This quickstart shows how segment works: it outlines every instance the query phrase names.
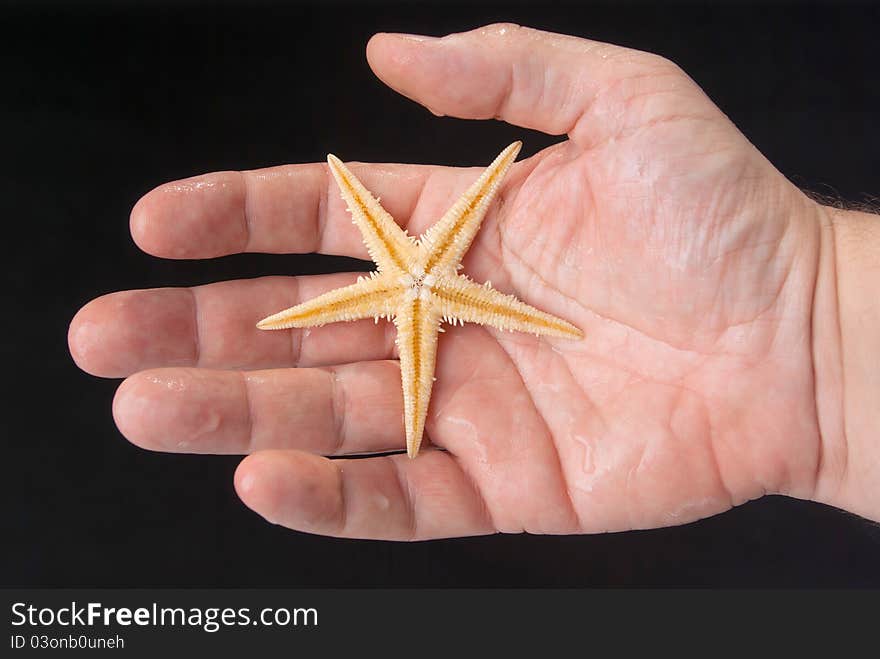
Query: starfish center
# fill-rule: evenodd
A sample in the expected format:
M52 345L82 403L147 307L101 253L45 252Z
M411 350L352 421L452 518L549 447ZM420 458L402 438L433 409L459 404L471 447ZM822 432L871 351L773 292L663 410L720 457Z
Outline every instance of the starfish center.
M420 268L416 268L400 277L400 282L406 289L406 299L411 300L419 298L427 302L431 292L432 286L436 284L436 277L431 274L426 274L424 270Z

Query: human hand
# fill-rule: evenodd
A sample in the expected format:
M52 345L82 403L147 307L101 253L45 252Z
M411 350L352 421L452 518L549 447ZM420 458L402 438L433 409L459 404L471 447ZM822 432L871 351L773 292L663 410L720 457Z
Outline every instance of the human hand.
M572 533L666 526L705 517L768 492L814 497L828 448L821 432L813 367L813 300L825 213L778 173L677 66L653 54L501 24L440 39L378 34L367 47L370 64L383 81L437 113L467 118L492 118L570 138L514 166L464 261L464 273L578 325L587 335L582 341L547 340L468 325L442 335L426 434L439 452L426 447L415 461L399 455L353 460L320 456L403 449L402 399L391 324L366 321L269 334L255 329L256 320L354 280L353 274L224 282L195 288L120 292L96 299L80 310L70 327L70 351L82 369L106 377L128 376L114 400L114 417L124 436L147 449L200 453L248 453L236 472L236 487L244 502L269 520L300 530L338 536L415 539L502 532ZM204 258L242 251L344 254L364 258L366 251L323 164L210 174L160 186L137 203L130 222L134 239L148 253L171 258ZM481 170L399 165L352 165L352 170L414 236L430 226Z

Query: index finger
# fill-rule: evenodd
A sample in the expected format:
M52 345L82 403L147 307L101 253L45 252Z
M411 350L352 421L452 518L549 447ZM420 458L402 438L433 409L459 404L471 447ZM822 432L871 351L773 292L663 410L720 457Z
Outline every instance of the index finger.
M160 185L140 199L131 211L130 226L133 239L142 250L155 256L184 259L216 257L241 252L288 253L323 253L368 258L361 236L351 219L326 164L315 163L280 166L250 171L229 171L210 173ZM350 168L396 220L403 225L412 215L428 177L438 172L443 178L453 169L421 165L379 164L351 164Z

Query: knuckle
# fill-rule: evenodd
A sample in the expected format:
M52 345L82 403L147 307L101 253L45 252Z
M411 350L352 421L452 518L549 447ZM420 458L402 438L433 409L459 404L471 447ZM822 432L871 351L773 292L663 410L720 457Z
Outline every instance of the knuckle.
M518 24L510 22L501 22L488 25L478 31L484 36L495 39L511 39L521 32L524 28Z
M646 53L646 60L644 64L645 68L654 70L659 74L678 76L682 78L688 78L686 72L674 61L664 56L653 53Z
M666 57L655 54L649 54L650 56L644 65L646 69L655 72L658 78L664 78L668 80L675 81L679 88L685 89L695 84L692 79L684 69L676 62Z
M679 65L670 59L662 55L646 51L630 50L622 52L622 58L627 66L633 73L640 74L654 74L660 76L669 76L676 75L685 78L688 76Z

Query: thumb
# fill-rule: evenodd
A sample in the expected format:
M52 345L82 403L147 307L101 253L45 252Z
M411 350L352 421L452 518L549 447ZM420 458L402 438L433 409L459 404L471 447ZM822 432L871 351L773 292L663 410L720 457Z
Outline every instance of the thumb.
M507 24L495 24L468 32L452 34L442 38L384 33L376 34L367 45L367 59L375 74L389 86L438 114L473 119L498 118L512 124L556 135L567 134L574 140L590 141L584 119L596 98L627 80L646 80L651 74L672 71L686 79L674 64L658 56L609 44Z

